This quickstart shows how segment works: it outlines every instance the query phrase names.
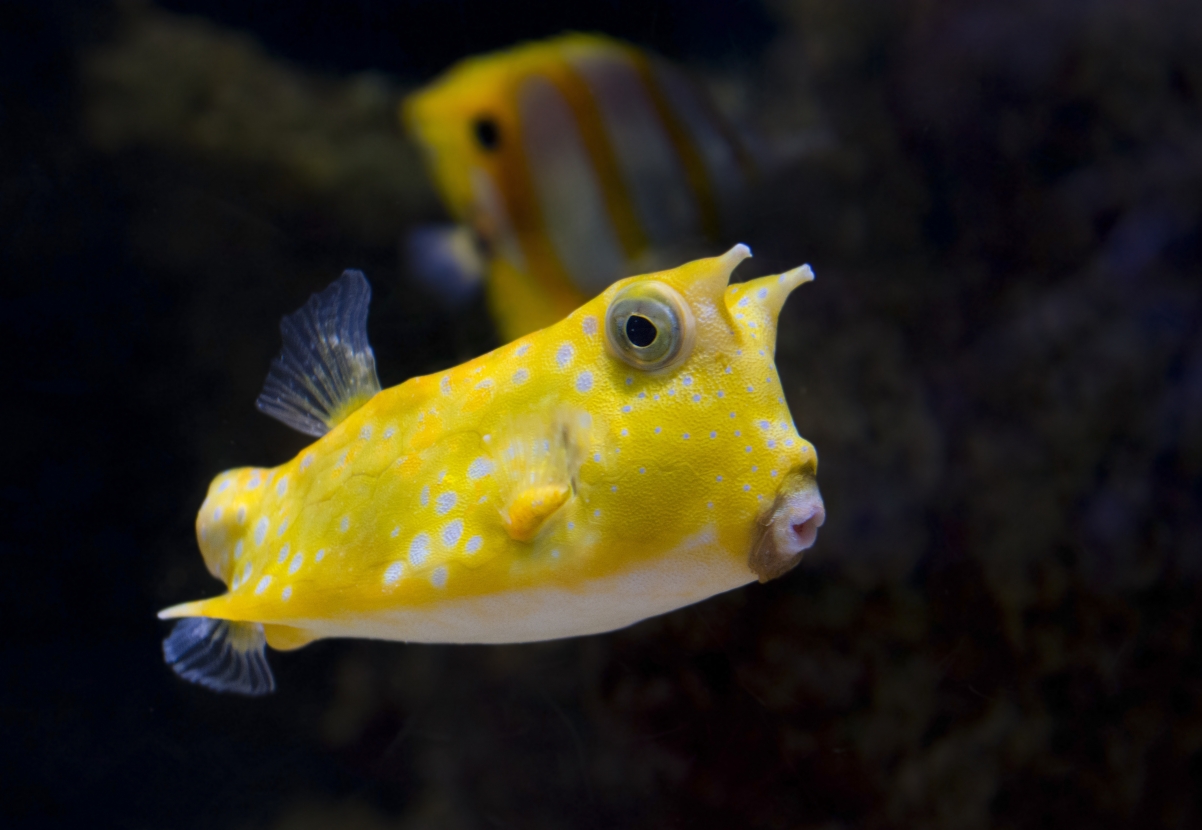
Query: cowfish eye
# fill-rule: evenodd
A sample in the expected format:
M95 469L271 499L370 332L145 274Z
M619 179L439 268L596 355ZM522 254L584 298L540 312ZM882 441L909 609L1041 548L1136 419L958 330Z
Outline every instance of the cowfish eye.
M605 339L608 351L632 367L646 371L654 371L672 367L687 358L692 348L696 326L692 313L684 299L668 285L654 281L635 283L621 290L611 302L606 315Z
M476 117L472 123L472 131L479 146L486 151L495 151L500 145L501 136L498 124L491 116L481 115Z

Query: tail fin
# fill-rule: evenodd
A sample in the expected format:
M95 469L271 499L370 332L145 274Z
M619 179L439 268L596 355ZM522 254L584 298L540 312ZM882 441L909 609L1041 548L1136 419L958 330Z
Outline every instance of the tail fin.
M230 621L205 617L192 617L180 620L163 643L164 658L174 671L186 680L197 683L215 691L257 696L268 694L275 690L275 682L265 654L266 642L263 626L258 623Z

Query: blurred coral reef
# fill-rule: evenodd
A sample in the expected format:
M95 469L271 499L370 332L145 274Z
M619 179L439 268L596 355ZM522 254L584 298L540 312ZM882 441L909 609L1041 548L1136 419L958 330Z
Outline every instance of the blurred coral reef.
M777 360L799 430L818 448L829 517L812 558L784 580L742 590L611 635L556 643L491 648L325 643L274 660L284 692L272 701L271 729L298 732L311 753L329 752L366 783L356 793L284 792L264 826L284 829L518 826L523 827L1202 827L1202 414L1202 5L1181 1L839 3L781 0L771 7L780 29L752 73L764 84L754 101L771 129L820 124L832 135L764 189L751 242L760 273L809 260L819 278L784 309ZM231 464L282 458L300 444L265 423L246 436L247 411L276 344L275 319L346 266L367 267L381 299L372 316L386 382L451 363L491 346L481 308L448 319L396 274L395 241L407 225L439 215L412 149L397 132L393 108L404 85L387 77L319 78L265 56L247 37L139 5L83 64L87 134L129 177L139 255L173 277L188 310L185 378L205 378L179 449L194 453L198 481ZM171 543L156 584L163 602L205 585L193 550ZM277 245L275 227L304 244Z

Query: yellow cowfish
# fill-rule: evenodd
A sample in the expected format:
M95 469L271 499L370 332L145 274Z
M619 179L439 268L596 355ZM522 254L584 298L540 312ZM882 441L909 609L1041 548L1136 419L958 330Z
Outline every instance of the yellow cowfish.
M816 483L816 451L796 432L773 362L778 314L789 292L813 276L808 267L728 286L729 273L750 252L741 244L725 255L618 282L558 323L454 368L381 391L365 329L370 288L360 272L350 271L281 324L284 349L271 368L258 408L319 439L281 467L232 469L215 477L195 522L200 548L209 571L228 587L225 594L164 609L160 618L182 618L164 642L165 659L183 677L219 690L261 695L275 687L264 648L291 649L323 637L358 637L435 643L503 643L545 640L613 630L790 569L813 542L826 514Z
M745 138L719 115L702 91L671 64L621 42L598 36L573 34L463 61L402 103L401 120L423 149L429 170L459 230L424 229L409 236L411 270L446 294L465 284L464 276L487 270L487 299L503 339L508 340L554 323L619 278L675 264L714 246L731 224L756 164Z

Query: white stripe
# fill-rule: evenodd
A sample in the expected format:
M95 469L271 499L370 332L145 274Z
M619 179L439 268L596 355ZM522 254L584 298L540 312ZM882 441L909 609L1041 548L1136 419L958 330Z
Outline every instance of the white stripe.
M643 227L652 245L661 247L673 245L700 233L698 209L683 166L636 69L625 59L590 50L582 50L568 57L569 62L585 80L594 97L624 180L631 194Z
M569 105L555 86L543 77L533 76L523 82L517 95L522 131L522 142L548 234L555 252L577 286L590 295L598 293L615 280L625 276L625 260L605 205L602 190Z

